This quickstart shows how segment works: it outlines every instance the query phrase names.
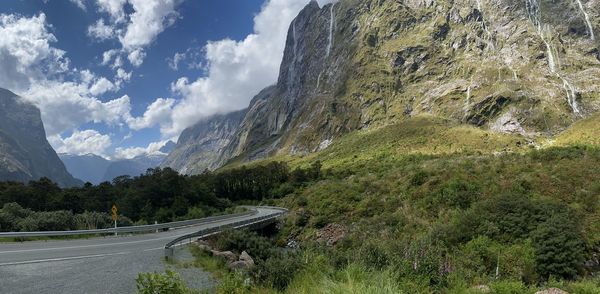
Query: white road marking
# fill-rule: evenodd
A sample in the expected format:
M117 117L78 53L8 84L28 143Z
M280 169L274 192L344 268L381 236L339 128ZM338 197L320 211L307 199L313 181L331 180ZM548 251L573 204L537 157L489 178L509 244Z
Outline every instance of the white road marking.
M1 263L0 262L0 266L9 266L20 265L37 263L50 262L64 261L73 260L84 259L93 258L104 257L108 256L123 255L131 253L132 252L121 252L117 253L104 254L92 255L80 256L61 258L46 259L34 260L17 262Z

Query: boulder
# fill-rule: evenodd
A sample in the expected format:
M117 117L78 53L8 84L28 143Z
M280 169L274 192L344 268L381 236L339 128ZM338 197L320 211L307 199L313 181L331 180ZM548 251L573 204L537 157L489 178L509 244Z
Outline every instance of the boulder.
M229 268L235 270L249 270L251 267L247 262L243 261L236 261L228 264Z
M254 261L250 255L245 251L243 251L240 256L238 260L246 263L251 267L255 265Z
M550 288L548 289L536 292L535 294L569 294L569 293L560 289L556 288Z
M219 251L213 250L211 251L214 256L222 257L226 259L229 263L234 262L238 259L237 258L236 254L230 251L225 251L221 252Z

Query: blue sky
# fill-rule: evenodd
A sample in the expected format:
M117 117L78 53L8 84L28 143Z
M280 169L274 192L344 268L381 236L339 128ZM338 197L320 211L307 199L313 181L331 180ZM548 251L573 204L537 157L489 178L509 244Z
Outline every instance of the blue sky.
M253 95L276 81L289 23L309 0L3 0L0 6L0 79L0 86L12 90L41 109L49 141L58 152L76 154L93 153L112 158L127 158L147 153L155 153L167 140L176 140L182 130L211 115L245 108Z

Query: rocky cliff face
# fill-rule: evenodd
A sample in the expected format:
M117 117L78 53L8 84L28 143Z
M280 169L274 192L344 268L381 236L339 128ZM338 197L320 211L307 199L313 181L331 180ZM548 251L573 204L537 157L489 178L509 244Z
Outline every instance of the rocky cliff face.
M335 139L347 132L394 123L409 117L425 114L437 116L502 132L519 133L528 136L546 136L556 134L578 120L600 110L600 43L595 33L600 26L600 0L522 0L341 0L321 8L316 2L310 2L291 24L278 82L253 100L234 136L227 134L228 146L203 149L203 166L214 168L235 157L250 160L278 153L306 153L325 148ZM197 165L197 159L187 157L188 165Z
M247 111L243 110L225 115L218 115L202 121L192 127L187 129L181 134L176 147L169 154L166 159L162 162L161 167L170 167L184 174L196 174L201 173L207 169L214 169L220 166L224 163L220 159L227 160L224 155L224 150L235 138L236 133L239 129L240 124Z
M0 181L18 181L25 182L43 177L49 178L62 186L79 186L81 182L73 178L67 171L64 165L46 139L46 135L39 110L34 106L25 102L15 94L5 89L0 89Z

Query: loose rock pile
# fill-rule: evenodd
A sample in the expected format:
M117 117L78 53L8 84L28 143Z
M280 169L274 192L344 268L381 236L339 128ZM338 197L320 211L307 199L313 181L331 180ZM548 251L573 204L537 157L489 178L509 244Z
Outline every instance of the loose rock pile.
M201 249L208 252L212 253L212 255L224 258L227 262L229 268L236 270L249 270L255 266L253 258L244 250L239 256L235 253L231 251L220 251L213 249L209 243L202 240L196 241L196 246Z

